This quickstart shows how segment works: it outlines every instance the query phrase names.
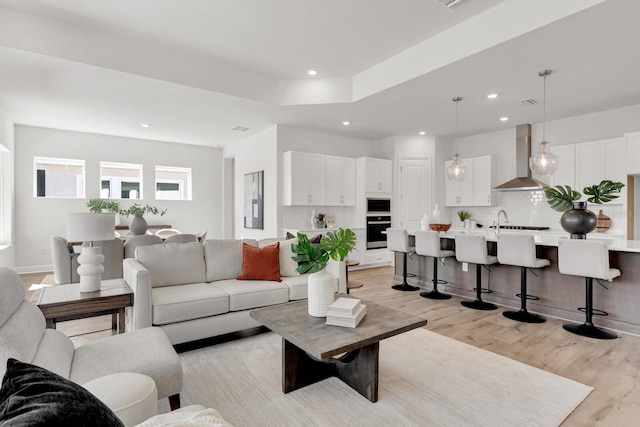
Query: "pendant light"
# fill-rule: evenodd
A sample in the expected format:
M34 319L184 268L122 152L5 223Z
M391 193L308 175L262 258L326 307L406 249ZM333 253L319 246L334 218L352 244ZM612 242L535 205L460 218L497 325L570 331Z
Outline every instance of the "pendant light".
M539 71L539 76L543 78L544 83L543 88L543 117L542 140L539 145L539 151L529 159L529 165L532 172L538 175L550 175L554 173L558 166L558 157L550 152L548 146L548 142L545 137L546 125L546 77L553 72L550 70Z
M462 165L462 160L457 152L458 126L458 103L464 98L460 97L456 97L452 99L456 105L456 123L455 121L456 129L456 151L453 156L451 165L447 169L447 173L448 179L452 182L461 182L465 180L466 174L466 166Z

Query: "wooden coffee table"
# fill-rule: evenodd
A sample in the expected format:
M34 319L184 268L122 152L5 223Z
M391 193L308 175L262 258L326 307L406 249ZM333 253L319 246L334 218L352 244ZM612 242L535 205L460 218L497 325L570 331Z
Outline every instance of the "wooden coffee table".
M326 325L326 319L309 316L307 310L307 301L303 300L291 303L252 310L249 315L283 337L282 360L283 364L282 383L283 392L287 393L333 376L337 377L371 401L376 403L378 396L379 341L387 338L426 325L425 319L362 300L366 306L367 314L357 328L350 328ZM338 295L344 297L348 295Z
M57 322L111 314L112 318L112 331L121 333L125 332L125 308L133 305L134 299L133 292L120 278L111 280L103 280L99 291L84 293L80 291L80 283L49 286L42 289L37 304L44 315L48 328L56 328Z

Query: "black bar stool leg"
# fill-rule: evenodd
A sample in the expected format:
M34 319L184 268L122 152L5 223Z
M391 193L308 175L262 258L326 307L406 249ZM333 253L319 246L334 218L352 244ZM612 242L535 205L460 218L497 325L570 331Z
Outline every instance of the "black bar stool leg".
M478 310L494 310L498 308L497 305L488 302L484 302L481 297L482 292L482 288L481 281L482 281L481 274L481 265L477 263L476 268L476 300L472 301L462 301L461 304L466 307Z
M527 291L527 267L521 267L521 290L520 294L521 304L521 309L518 311L507 311L503 312L503 315L508 318L517 321L528 323L543 323L547 321L544 317L528 312L526 308L526 302L528 298Z
M437 288L438 283L443 283L438 280L438 258L433 256L433 290L429 291L421 292L420 296L431 299L435 299L442 300L451 298L451 295L441 293Z
M569 332L582 336L598 339L613 339L618 338L616 334L597 327L592 323L593 309L593 278L586 278L585 282L586 304L585 312L586 318L585 323L581 325L571 324L564 324L563 328Z
M419 289L417 286L413 286L407 283L407 259L408 255L405 251L403 254L403 283L401 284L397 284L392 286L392 289L403 291L415 291Z

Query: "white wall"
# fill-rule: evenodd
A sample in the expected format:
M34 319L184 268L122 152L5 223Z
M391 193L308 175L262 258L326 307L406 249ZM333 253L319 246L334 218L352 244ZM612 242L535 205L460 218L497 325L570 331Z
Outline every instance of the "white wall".
M208 230L208 238L222 237L222 150L199 146L163 142L25 126L15 126L15 265L20 272L49 270L51 265L50 234L66 236L66 213L71 212L87 212L86 203L88 198L99 197L99 161L106 161L143 164L143 192L145 199L138 202L168 209L165 216L148 215L144 218L151 224L168 224L186 233ZM33 197L33 156L86 159L86 199L58 199ZM188 167L192 168L193 201L155 201L155 165ZM130 206L134 201L121 201L122 208ZM129 220L123 217L125 223Z
M14 267L15 263L15 248L12 244L13 240L13 221L14 189L14 128L13 124L2 110L0 110L0 192L4 196L0 203L0 267Z
M280 204L279 177L277 141L279 131L277 126L273 126L263 131L236 142L225 148L224 153L225 158L234 158L235 181L234 202L235 219L234 223L235 233L234 238L250 238L259 239L277 236L279 228L279 208ZM243 212L244 194L244 175L255 172L264 170L264 191L263 195L264 211L263 215L264 221L264 230L244 228Z

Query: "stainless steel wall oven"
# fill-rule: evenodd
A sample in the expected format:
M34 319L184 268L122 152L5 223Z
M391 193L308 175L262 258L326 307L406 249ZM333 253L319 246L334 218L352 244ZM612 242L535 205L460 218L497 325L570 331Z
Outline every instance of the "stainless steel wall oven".
M367 201L366 228L367 249L387 248L387 237L385 232L387 228L391 227L391 200L388 198L368 198Z

